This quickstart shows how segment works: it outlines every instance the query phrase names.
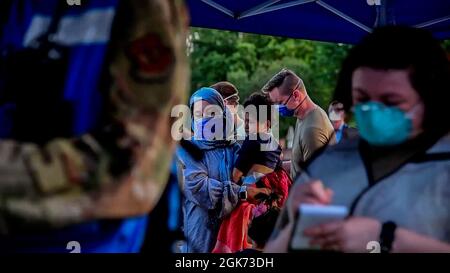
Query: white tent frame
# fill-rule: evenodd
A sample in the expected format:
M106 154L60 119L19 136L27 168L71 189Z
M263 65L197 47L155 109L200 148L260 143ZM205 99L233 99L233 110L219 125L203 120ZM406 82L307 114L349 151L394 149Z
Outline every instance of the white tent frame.
M322 0L297 0L281 4L277 4L282 0L269 0L261 4L241 13L236 13L219 4L213 0L199 0L219 11L237 20L238 20L283 9L306 4L313 3L318 5L337 16L345 20L359 28L369 33L373 31L373 28L367 26ZM388 24L387 19L387 0L380 0L374 5L377 10L377 19L374 26L382 26ZM412 27L425 28L445 21L450 20L450 15L417 24Z

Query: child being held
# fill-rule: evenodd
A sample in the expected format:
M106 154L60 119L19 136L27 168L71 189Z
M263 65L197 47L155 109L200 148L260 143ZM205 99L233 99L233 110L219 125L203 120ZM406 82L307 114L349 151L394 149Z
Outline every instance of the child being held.
M259 178L270 173L274 172L277 168L281 167L281 147L275 139L271 132L272 114L271 104L268 98L264 95L260 93L254 93L244 102L244 106L247 110L252 106L254 111L248 111L245 118L246 130L249 134L243 143L234 166L233 175L233 181L236 183L241 183L241 179L244 184L250 184Z
M253 247L248 237L248 230L251 221L254 217L254 213L258 207L266 206L268 200L276 200L273 205L280 208L282 207L288 195L288 191L292 181L287 173L281 166L281 148L274 138L271 132L272 112L272 106L269 99L264 95L260 93L254 93L245 101L244 106L246 109L246 129L249 135L243 143L234 166L233 173L233 181L250 189L255 188L263 188L267 189L267 194L260 194L254 199L241 200L241 202L228 217L223 220L218 234L218 238L213 253L232 253ZM249 106L254 106L254 111L248 111Z

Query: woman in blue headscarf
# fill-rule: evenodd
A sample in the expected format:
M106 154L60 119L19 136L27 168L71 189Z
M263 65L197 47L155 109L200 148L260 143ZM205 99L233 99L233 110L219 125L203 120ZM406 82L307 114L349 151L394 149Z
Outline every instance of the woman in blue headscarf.
M252 198L257 194L265 191L261 189L246 189L232 182L232 170L239 147L235 140L229 138L227 132L233 134L233 130L228 130L224 128L232 128L232 122L226 116L225 106L221 95L215 90L211 88L202 88L193 94L190 100L190 106L192 117L192 124L193 136L191 141L185 141L177 151L177 157L183 178L183 185L184 200L183 204L184 232L186 239L186 252L193 253L204 253L211 252L217 239L217 234L223 217L229 214L237 205L240 199Z

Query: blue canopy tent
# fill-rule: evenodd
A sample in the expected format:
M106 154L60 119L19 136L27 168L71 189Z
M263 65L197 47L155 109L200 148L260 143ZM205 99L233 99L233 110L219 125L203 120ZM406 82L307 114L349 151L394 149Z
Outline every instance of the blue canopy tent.
M191 16L191 26L251 33L342 43L356 43L364 36L376 27L390 24L405 25L428 29L433 32L437 39L450 39L450 0L187 0Z

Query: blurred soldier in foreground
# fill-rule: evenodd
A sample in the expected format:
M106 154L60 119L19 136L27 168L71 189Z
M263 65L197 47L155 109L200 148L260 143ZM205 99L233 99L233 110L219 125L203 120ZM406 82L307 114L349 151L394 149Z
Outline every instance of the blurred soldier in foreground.
M185 49L188 21L183 2L175 0L97 0L83 1L80 7L69 7L65 1L53 0L45 1L28 0L24 1L3 1L0 5L0 141L0 252L126 252L138 252L143 240L147 219L146 215L155 206L167 182L173 145L170 129L170 112L173 105L183 103L187 89L189 74Z

